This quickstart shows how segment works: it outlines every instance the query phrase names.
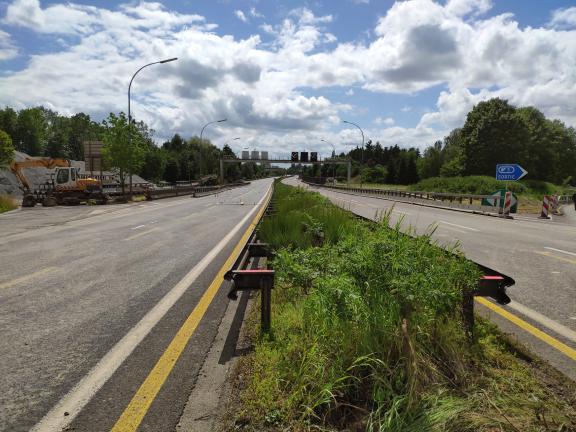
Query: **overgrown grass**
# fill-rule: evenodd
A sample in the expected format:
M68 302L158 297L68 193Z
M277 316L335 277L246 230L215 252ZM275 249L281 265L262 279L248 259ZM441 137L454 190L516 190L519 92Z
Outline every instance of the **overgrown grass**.
M332 205L327 199L316 193L305 192L303 189L293 188L278 182L276 186L274 198L275 204L274 211L280 216L265 219L260 228L260 234L273 248L278 249L283 246L304 248L325 243L335 244L341 237L354 223L350 213Z
M387 226L388 219L377 225L358 221L325 201L318 195L278 184L276 191L276 215L265 222L260 233L264 240L275 246L277 253L274 264L278 280L273 295L273 335L259 339L250 361L250 379L242 395L242 417L251 418L253 429L383 431L567 431L576 428L576 419L566 402L547 390L514 356L496 330L486 323L479 324L479 342L470 343L464 332L459 313L462 291L473 289L479 276L476 266L457 254L451 254L430 244L430 237L411 238ZM332 234L318 237L309 227L330 227ZM272 230L277 226L283 230L279 235ZM288 228L295 223L299 229ZM342 224L335 230L336 221Z
M464 177L436 177L425 179L416 184L409 186L410 190L434 192L459 193L466 194L477 194L482 195L494 193L496 190L505 188L507 183L508 189L515 193L542 197L542 195L560 193L562 192L562 188L551 183L537 180L522 180L518 182L510 182L498 181L491 177L485 176L468 176Z
M8 195L2 194L0 194L0 213L6 212L17 208L18 207L16 202L13 198Z

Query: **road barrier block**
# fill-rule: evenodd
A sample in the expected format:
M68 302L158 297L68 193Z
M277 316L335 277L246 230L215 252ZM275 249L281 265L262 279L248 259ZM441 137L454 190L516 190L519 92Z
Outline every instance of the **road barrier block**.
M543 198L542 208L540 217L538 218L545 219L550 219L549 212L550 214L550 197L546 194Z

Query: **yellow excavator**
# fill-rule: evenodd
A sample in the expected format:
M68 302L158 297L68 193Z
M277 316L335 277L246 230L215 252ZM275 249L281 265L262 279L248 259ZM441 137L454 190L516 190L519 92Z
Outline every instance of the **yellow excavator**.
M32 158L21 161L12 161L10 168L22 185L22 189L24 193L22 207L32 207L39 203L47 207L59 205L77 205L83 201L92 200L102 204L106 203L108 199L107 195L103 193L102 185L100 181L79 173L79 169L71 166L69 160L56 158ZM23 170L29 168L38 168L55 169L49 180L34 189L26 177Z

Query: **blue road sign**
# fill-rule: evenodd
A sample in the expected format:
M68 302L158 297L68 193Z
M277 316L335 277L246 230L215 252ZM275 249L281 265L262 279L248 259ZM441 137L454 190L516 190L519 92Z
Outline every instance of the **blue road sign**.
M496 171L496 180L515 181L519 180L529 173L518 164L497 164Z

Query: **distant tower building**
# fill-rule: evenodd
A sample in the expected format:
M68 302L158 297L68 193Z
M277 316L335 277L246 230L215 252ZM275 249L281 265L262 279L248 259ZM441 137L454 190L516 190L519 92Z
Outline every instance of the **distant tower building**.
M260 159L259 154L260 156L260 152L259 151L253 150L251 153L251 159Z
M260 154L262 160L267 160L268 158L268 152L266 151L261 151Z
M247 150L243 150L242 153L242 159L249 159L250 157L250 152Z

